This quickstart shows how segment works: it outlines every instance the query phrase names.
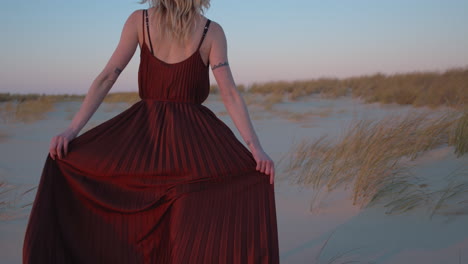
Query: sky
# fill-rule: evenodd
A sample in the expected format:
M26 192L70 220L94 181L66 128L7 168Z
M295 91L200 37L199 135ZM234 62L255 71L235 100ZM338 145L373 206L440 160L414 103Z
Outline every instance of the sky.
M303 80L324 77L335 77L340 78L378 73L390 74L417 71L443 71L450 68L468 66L468 0L293 0L286 1L264 0L212 0L210 9L204 15L222 26L227 37L229 62L236 84L249 85L256 82ZM96 77L102 70L117 46L124 23L133 10L147 8L149 4L138 4L136 0L87 0L73 1L45 0L39 1L25 0L21 1L4 1L0 13L0 27L2 34L0 45L0 92L20 93L75 94L85 94ZM140 49L137 48L133 58L124 70L110 92L138 91L137 77ZM216 83L210 69L211 83Z

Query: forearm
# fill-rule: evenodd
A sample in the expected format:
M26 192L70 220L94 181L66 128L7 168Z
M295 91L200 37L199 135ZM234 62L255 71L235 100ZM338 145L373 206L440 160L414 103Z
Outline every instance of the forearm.
M113 85L115 81L108 78L98 76L93 82L88 91L83 101L79 110L75 115L70 125L69 124L69 129L73 130L77 135L86 124L102 102L106 95Z
M257 136L255 132L251 121L249 115L247 107L242 97L239 93L235 93L232 95L222 97L227 110L245 142L252 152L258 150L262 149L261 145Z

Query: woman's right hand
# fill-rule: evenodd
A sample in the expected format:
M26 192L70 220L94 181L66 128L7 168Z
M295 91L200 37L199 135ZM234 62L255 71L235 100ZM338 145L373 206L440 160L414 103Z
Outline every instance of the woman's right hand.
M69 128L66 129L66 130L59 134L53 137L50 143L49 151L51 158L55 160L57 156L61 159L63 157L68 153L68 145L71 140L75 138L77 134L73 129Z

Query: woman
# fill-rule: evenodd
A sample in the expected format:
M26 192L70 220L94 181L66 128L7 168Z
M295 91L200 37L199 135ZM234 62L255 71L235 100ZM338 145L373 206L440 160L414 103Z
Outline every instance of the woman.
M226 38L221 26L202 15L209 6L209 0L152 0L150 9L134 11L126 21L119 44L108 63L90 87L81 107L66 130L52 139L27 227L23 249L23 263L279 263L278 241L274 189L274 164L262 148L253 128L244 102L236 87L228 63ZM134 54L137 44L140 48L140 62L138 78L140 100L121 113L82 134L77 135L98 107ZM209 65L218 83L223 102L250 151L238 140L230 129L208 108L202 104L209 94Z

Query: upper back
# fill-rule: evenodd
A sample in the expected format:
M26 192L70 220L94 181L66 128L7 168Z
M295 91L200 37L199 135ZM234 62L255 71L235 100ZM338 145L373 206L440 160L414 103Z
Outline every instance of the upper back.
M154 56L163 61L170 64L181 62L195 53L199 47L200 56L206 66L209 61L209 56L211 45L211 38L208 36L209 28L205 29L208 19L202 15L198 15L194 18L197 24L192 24L192 28L189 32L188 42L181 44L169 37L163 37L161 27L165 25L159 25L154 23L155 19L159 14L154 6L148 9L147 18L145 12L142 12L143 20L145 24L139 31L140 39L140 43L145 44L151 49ZM204 29L206 33L204 36Z

